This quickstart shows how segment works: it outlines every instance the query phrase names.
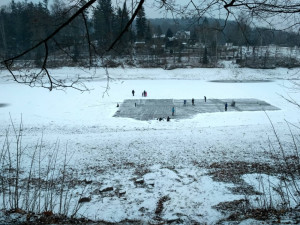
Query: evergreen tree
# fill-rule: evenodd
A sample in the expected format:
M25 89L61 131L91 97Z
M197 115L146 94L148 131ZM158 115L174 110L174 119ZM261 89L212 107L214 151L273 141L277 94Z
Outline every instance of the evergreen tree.
M6 18L6 22L4 26L5 27L7 32L6 33L8 37L6 38L8 46L7 51L10 55L11 56L16 54L19 46L17 42L16 44L17 36L17 32L18 26L17 26L19 23L17 5L14 0L12 0L9 6L10 12L7 16ZM12 20L10 20L10 26L8 20L9 20L9 16L11 18L15 18Z
M6 14L4 10L5 9L0 9L0 35L1 33L0 38L0 56L3 56L5 59L7 56L7 48L6 35L5 20Z
M70 25L70 29L67 36L69 40L69 44L71 49L72 49L72 58L74 62L78 62L79 61L81 57L82 51L87 49L89 48L85 45L86 41L84 38L86 34L85 33L85 28L84 21L80 18L75 18L74 21L72 21ZM85 47L85 48L82 47L86 46Z
M44 7L47 9L48 9L48 6L49 0L43 0Z
M113 19L114 16L112 7L111 0L98 0L99 5L96 8L94 12L94 22L95 38L98 42L98 47L101 47L109 45L112 41L113 37L113 31L112 27Z
M169 27L166 33L166 37L168 38L173 37L173 33L171 29Z
M119 6L118 8L116 18L118 22L118 26L116 32L120 32L122 31L123 23L123 15L122 10Z
M67 9L67 7L65 3L60 0L54 0L53 4L51 6L51 18L53 18L53 20L52 25L53 23L53 28L55 28L61 25L66 18L68 17L70 12ZM71 28L67 27L61 31L63 31L64 32L60 32L56 35L55 39L59 44L60 42L61 47L64 47L64 43L69 43L69 42L65 40L67 35L66 33L69 33L70 29Z
M115 37L117 37L123 30L126 26L129 21L129 14L126 6L126 2L125 0L122 10L119 6L116 17L116 28L114 32L115 32ZM130 37L130 33L128 30L121 38L121 40L120 40L122 44L127 44L129 41Z
M165 44L166 48L169 48L174 46L173 40L171 40L169 39L173 37L173 33L171 29L169 27L166 33L165 42L166 42Z
M145 40L146 26L146 19L145 14L144 7L140 7L142 8L138 11L136 22L137 39L140 41L141 41Z
M129 21L130 20L129 15L129 14L126 4L126 0L123 5L122 14L121 20L122 28L122 29L125 28L125 27Z
M28 14L26 22L27 20L31 26L26 28L25 29L30 32L31 43L27 46L25 47L27 48L46 38L49 33L49 28L52 26L48 26L51 24L50 13L44 4L38 3L39 4L34 4L30 2L27 6L26 14ZM39 65L38 60L41 60L44 55L42 54L44 54L42 49L39 48L34 51L35 56L31 56L36 58L35 59L36 65Z

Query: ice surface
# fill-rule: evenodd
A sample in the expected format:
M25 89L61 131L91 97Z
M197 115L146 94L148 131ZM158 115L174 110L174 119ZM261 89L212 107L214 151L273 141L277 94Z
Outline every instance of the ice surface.
M264 111L279 110L279 108L273 106L264 101L256 99L208 99L205 103L204 99L194 99L194 106L191 99L185 100L187 104L184 104L184 100L174 99L125 99L117 111L114 116L117 117L123 117L132 118L140 120L149 120L163 118L165 121L168 116L172 119L184 119L191 118L196 115L202 113L206 113L225 112L225 103L229 104L228 105L227 112L232 112L239 111L237 112L248 111ZM175 107L175 113L173 117L172 113L172 108ZM231 102L234 100L236 106L231 106Z

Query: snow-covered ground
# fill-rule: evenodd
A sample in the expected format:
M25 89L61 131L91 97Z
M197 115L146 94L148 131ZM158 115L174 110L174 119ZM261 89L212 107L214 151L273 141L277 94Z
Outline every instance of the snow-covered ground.
M181 69L173 70L151 69L109 69L110 82L108 92L104 93L107 84L105 70L88 71L75 68L64 68L49 71L59 77L64 77L68 74L77 74L94 78L86 83L91 91L82 93L75 90L57 91L50 92L46 89L32 88L13 82L6 71L0 71L0 104L9 104L0 108L0 143L4 142L6 128L11 125L10 116L17 126L22 115L24 128L23 145L27 147L27 155L32 155L33 147L42 136L44 145L51 146L59 139L61 151L58 152L58 161L63 161L66 145L69 153L68 164L76 173L76 180L93 180L92 184L88 184L84 190L85 195L91 197L91 202L84 203L78 214L91 219L118 222L126 219L135 220L155 221L157 204L160 198L167 195L169 199L163 203L164 208L160 215L163 220L177 220L213 224L225 216L212 207L222 202L241 199L245 196L232 193L228 188L232 187L236 184L215 181L207 174L207 168L214 163L239 162L273 162L269 154L269 140L275 140L268 115L284 144L288 145L290 140L289 129L285 120L295 124L299 123L300 116L298 108L284 100L282 96L291 97L296 100L300 100L300 93L287 87L293 87L291 80L298 80L298 70L279 69L273 70L263 70L243 69L226 66L226 69ZM282 110L263 112L223 112L199 114L190 119L174 120L170 122L153 120L142 121L126 118L112 117L117 109L116 105L126 99L139 99L143 90L148 92L148 99L175 99L210 98L232 99L239 98L254 98L265 101ZM272 80L269 82L210 82L211 80ZM99 189L113 186L114 192L99 194ZM126 190L125 196L121 197L115 194L115 190ZM145 179L143 184L137 184L133 181L140 178ZM78 184L77 200L83 187ZM134 98L131 93L132 88L137 92ZM45 147L45 156L50 153ZM29 167L30 159L25 164Z
M267 69L261 69L239 68L238 65L234 64L230 61L223 61L219 63L225 68L195 68L183 69L165 70L161 68L109 68L108 70L108 74L112 79L123 80L138 80L142 79L153 80L161 80L165 79L170 80L234 80L259 80L263 79L268 80L299 80L300 70L299 68L289 69L285 68ZM93 69L85 68L76 68L62 67L64 68L53 69L49 69L50 73L59 79L62 79L79 76L83 78L92 78L95 80L106 80L107 76L107 71L103 68L99 69L91 68ZM7 70L0 70L1 79L9 81L12 81L11 76ZM25 69L21 71L24 74L31 72Z

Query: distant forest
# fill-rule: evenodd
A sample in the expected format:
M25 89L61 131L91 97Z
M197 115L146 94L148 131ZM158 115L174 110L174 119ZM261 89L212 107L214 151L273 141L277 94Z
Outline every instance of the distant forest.
M235 21L227 21L226 25L224 20L209 18L199 18L165 19L148 19L143 7L139 12L132 26L122 37L113 50L107 53L107 48L116 38L126 25L131 15L125 3L118 8L114 8L110 0L100 0L89 16L83 15L78 17L53 38L49 43L49 52L52 52L51 57L57 59L64 59L65 54L69 56L75 63L89 56L89 50L98 55L108 55L123 56L140 54L157 55L175 52L184 52L183 49L193 46L200 46L204 49L202 55L206 50L211 57L217 54L217 46L223 46L228 42L235 46L264 46L272 44L279 46L292 47L300 45L299 33L283 31L251 26L247 19L240 17ZM0 57L4 59L15 55L29 48L44 39L74 13L77 8L71 8L61 0L55 0L50 6L46 0L36 4L27 1L19 2L12 0L10 4L1 8L0 13ZM23 56L24 60L33 60L36 65L41 65L45 50L41 47Z

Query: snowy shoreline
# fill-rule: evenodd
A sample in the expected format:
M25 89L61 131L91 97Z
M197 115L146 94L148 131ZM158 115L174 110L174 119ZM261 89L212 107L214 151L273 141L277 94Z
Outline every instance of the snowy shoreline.
M51 75L59 79L62 79L80 76L82 80L89 79L100 81L106 80L108 74L111 79L130 80L139 80L143 79L156 80L174 79L181 80L205 80L209 81L214 80L299 80L300 68L296 68L290 69L286 68L266 69L262 69L240 68L230 62L226 61L224 63L224 68L193 68L181 69L167 70L160 68L108 68L107 70L104 68L97 68L93 67L91 68L65 67L53 69L48 69ZM0 70L0 80L4 78L12 81L12 77L7 70ZM28 73L40 70L29 70L25 69L24 72Z

